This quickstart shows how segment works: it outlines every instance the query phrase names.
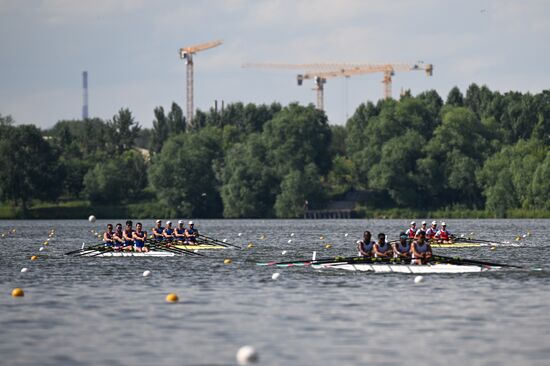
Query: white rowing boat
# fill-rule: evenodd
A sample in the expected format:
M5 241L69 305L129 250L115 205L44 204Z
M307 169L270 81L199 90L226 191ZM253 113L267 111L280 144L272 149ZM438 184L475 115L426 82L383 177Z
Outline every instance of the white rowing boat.
M437 264L416 265L404 264L376 264L360 263L356 264L344 263L324 263L320 264L312 264L311 267L318 269L338 269L352 271L384 273L398 273L421 274L430 274L428 273L440 274L473 273L482 272L493 269L498 269L501 267L494 267L473 265Z
M105 257L170 257L175 256L175 253L164 251L160 251L138 252L116 252L112 251L106 252L101 253L97 251L91 251L91 252L80 255L82 256Z

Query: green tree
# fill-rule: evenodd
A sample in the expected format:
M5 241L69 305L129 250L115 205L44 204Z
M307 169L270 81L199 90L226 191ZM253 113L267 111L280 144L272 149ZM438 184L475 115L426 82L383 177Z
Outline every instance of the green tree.
M461 92L458 87L454 86L449 92L447 97L446 104L451 106L460 107L464 106L464 98Z
M110 129L109 135L111 144L114 148L115 153L120 154L133 148L137 137L139 136L140 127L138 123L136 123L129 109L121 108L117 114L113 116L112 120L107 123Z
M59 165L57 153L42 136L39 129L31 125L12 126L7 123L0 125L0 167L0 196L4 199L13 201L22 208L24 214L26 214L31 200L37 199L44 200L56 200L61 191L62 171Z
M320 184L320 177L317 171L317 167L311 162L302 170L292 170L284 177L281 183L281 193L277 196L275 204L275 212L278 218L295 218L302 217L304 213L304 203L306 200L311 204L315 205L322 204L324 200Z
M223 184L221 188L221 194L224 210L224 217L233 218L250 218L271 217L279 183L272 168L267 165L267 150L258 134L253 134L243 143L235 144L227 153L221 175Z
M153 157L152 164L149 173L149 179L157 193L158 199L166 205L166 214L174 216L220 217L222 213L221 199L219 193L219 183L216 176L214 167L217 160L221 159L222 155L220 131L214 128L205 128L198 131L172 136L166 143L159 154Z
M84 175L84 194L91 202L98 203L112 203L131 202L132 200L139 199L143 190L147 185L147 165L143 156L137 151L129 150L118 156L113 157L103 162L97 164Z

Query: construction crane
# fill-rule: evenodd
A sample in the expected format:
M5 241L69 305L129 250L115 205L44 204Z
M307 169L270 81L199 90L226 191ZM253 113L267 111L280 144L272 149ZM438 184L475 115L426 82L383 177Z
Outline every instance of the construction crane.
M375 65L369 64L327 63L293 64L257 63L251 63L243 64L242 67L249 68L266 68L311 70L303 74L297 75L298 85L302 85L303 80L313 79L315 83L314 89L317 93L317 108L322 110L324 107L324 86L328 78L339 77L349 77L355 75L380 72L384 73L383 84L384 82L384 96L386 99L391 98L392 76L394 76L396 71L408 71L425 70L428 76L432 76L433 72L433 64L425 64L419 62L416 64L379 64Z
M313 79L315 83L314 89L317 93L317 105L318 109L323 109L324 91L324 86L327 78L336 77L349 77L355 75L370 73L383 72L384 76L382 82L384 85L384 95L385 99L391 98L392 78L395 74L395 71L413 71L424 70L429 77L433 75L433 64L420 64L399 64L361 65L351 65L334 70L326 71L313 71L298 75L297 78L298 85L302 85L303 80Z
M180 58L185 60L187 67L187 104L187 123L191 124L193 120L194 108L193 102L194 98L193 93L193 55L198 52L202 51L219 46L223 43L220 39L216 41L214 41L192 46L180 48L179 52L180 54Z

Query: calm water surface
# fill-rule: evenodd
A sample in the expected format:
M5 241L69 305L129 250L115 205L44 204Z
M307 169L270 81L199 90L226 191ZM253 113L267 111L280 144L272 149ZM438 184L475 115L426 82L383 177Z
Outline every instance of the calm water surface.
M89 230L101 230L108 221L63 220L59 221L0 221L0 234L16 228L17 232L0 239L0 365L234 365L237 348L248 343L257 348L263 365L548 365L550 358L550 257L548 246L550 220L447 220L448 228L455 233L474 233L479 238L513 241L518 234L532 233L519 247L436 249L437 253L519 264L543 270L506 270L477 274L451 275L427 275L423 283L415 286L412 275L355 273L335 270L316 271L309 268L256 267L256 261L308 258L314 250L319 256L355 255L355 243L364 229L386 232L392 240L411 220L293 220L198 220L197 225L202 233L245 246L252 241L253 249L212 251L204 258L179 257L167 258L91 258L64 256L64 252L97 242ZM52 227L57 232L46 252L38 252ZM170 292L178 293L181 302L174 304L165 303L165 295ZM15 286L25 289L25 298L11 298L10 292ZM277 282L270 279L274 272L282 273ZM223 265L224 258L233 258L233 265ZM30 261L31 255L44 255L37 261ZM150 277L142 277L144 269L153 272ZM148 229L153 220L143 220ZM24 267L30 268L26 274L19 271Z

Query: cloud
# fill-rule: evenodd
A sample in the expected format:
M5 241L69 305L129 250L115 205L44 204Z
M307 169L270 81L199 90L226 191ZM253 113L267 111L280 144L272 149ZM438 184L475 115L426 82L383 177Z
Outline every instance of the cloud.
M145 0L103 0L85 1L63 0L42 0L40 8L44 15L45 19L48 23L76 23L95 18L110 15L116 13L127 13L142 9L145 4Z

